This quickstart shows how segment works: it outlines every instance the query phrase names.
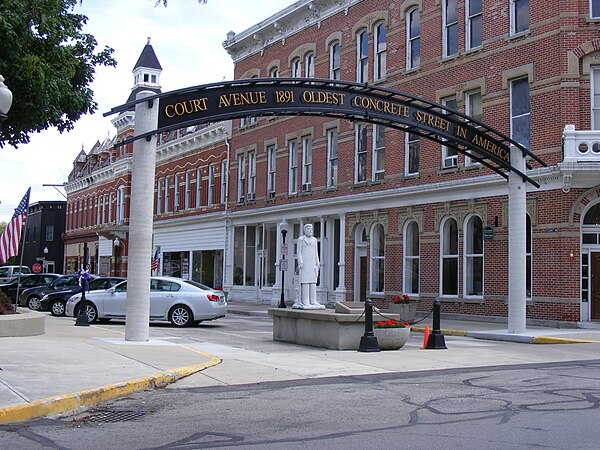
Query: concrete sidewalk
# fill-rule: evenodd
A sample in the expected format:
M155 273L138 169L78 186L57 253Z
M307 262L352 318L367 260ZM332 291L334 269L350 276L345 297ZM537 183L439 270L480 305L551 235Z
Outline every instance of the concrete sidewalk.
M485 344L473 339L471 344L465 345L464 341L452 341L454 336L476 337L480 339L535 343L574 343L587 342L600 343L600 327L589 329L530 328L524 335L510 335L503 324L442 320L442 326L450 351L421 351L423 335L417 332L431 325L431 317L414 328L408 345L399 352L364 353L353 351L335 351L275 342L265 332L259 341L233 347L206 342L194 342L180 338L154 338L142 343L125 341L122 333L113 327L98 325L73 329L73 318L45 317L45 334L38 336L0 338L0 422L12 422L82 410L103 401L146 389L164 386L184 378L177 387L255 383L277 379L290 379L477 366L598 358L597 347L572 346L582 350L569 353L563 350L541 355L531 346L517 346L501 353L490 354L493 343ZM243 314L269 317L267 311L272 305L229 304L229 315Z

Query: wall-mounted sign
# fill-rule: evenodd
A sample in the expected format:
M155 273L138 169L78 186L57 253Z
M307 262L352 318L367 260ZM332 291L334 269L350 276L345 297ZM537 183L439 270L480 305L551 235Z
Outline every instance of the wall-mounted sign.
M493 240L494 236L494 230L492 227L488 226L483 229L483 240Z

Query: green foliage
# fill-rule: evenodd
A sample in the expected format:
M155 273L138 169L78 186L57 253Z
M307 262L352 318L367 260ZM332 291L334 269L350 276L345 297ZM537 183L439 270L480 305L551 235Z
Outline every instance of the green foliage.
M7 227L7 223L2 221L1 223L0 221L0 237L2 234L6 228Z
M12 92L14 100L6 121L0 131L0 148L7 143L15 147L29 142L29 134L55 126L60 132L71 130L76 122L83 114L96 112L97 104L93 99L93 91L88 87L94 79L96 66L115 66L116 62L112 57L113 49L108 47L96 53L97 41L93 35L82 33L82 29L88 18L84 15L73 13L73 8L80 0L1 0L0 5L0 74L4 76L6 84Z
M0 315L10 314L14 313L14 306L10 298L4 292L0 291Z
M156 0L155 7L161 4L162 3L166 9L167 5L168 7L168 0ZM207 2L207 0L198 0L198 2L202 4L206 4Z

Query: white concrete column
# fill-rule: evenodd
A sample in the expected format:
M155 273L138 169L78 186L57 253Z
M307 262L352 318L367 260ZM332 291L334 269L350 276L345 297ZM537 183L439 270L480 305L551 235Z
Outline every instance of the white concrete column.
M339 269L339 274L338 285L337 290L346 293L345 278L345 249L346 227L346 222L345 215L339 215L340 225L339 241L340 253L340 258L338 263Z
M526 329L526 182L517 173L509 172L508 199L508 263L509 267L508 284L508 333L524 333ZM511 165L525 174L525 159L522 151L511 146Z
M151 138L144 138L134 141L133 149L129 231L128 274L125 340L142 342L149 340L150 285L151 269L154 197L155 164L156 160L156 135ZM144 102L138 103L135 107L135 115L134 134L139 135L157 129L158 117L158 101L154 100L151 104ZM155 94L150 91L143 91L137 94L137 99L144 98Z

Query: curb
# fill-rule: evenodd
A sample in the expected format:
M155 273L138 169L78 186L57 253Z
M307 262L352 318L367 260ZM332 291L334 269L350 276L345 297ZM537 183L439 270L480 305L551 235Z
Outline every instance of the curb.
M459 336L485 340L491 340L530 344L564 344L587 343L600 343L600 341L588 340L584 340L569 338L550 337L546 336L511 335L488 332L473 332L458 330L441 329L441 333L446 336ZM425 327L411 327L411 331L424 333Z
M186 347L209 358L207 362L197 365L182 367L160 372L152 376L143 377L123 382L55 397L50 397L30 403L16 405L0 409L0 423L6 423L24 421L49 416L62 415L91 407L101 402L107 401L117 397L124 396L140 391L163 387L198 372L221 363L221 359L215 356Z

